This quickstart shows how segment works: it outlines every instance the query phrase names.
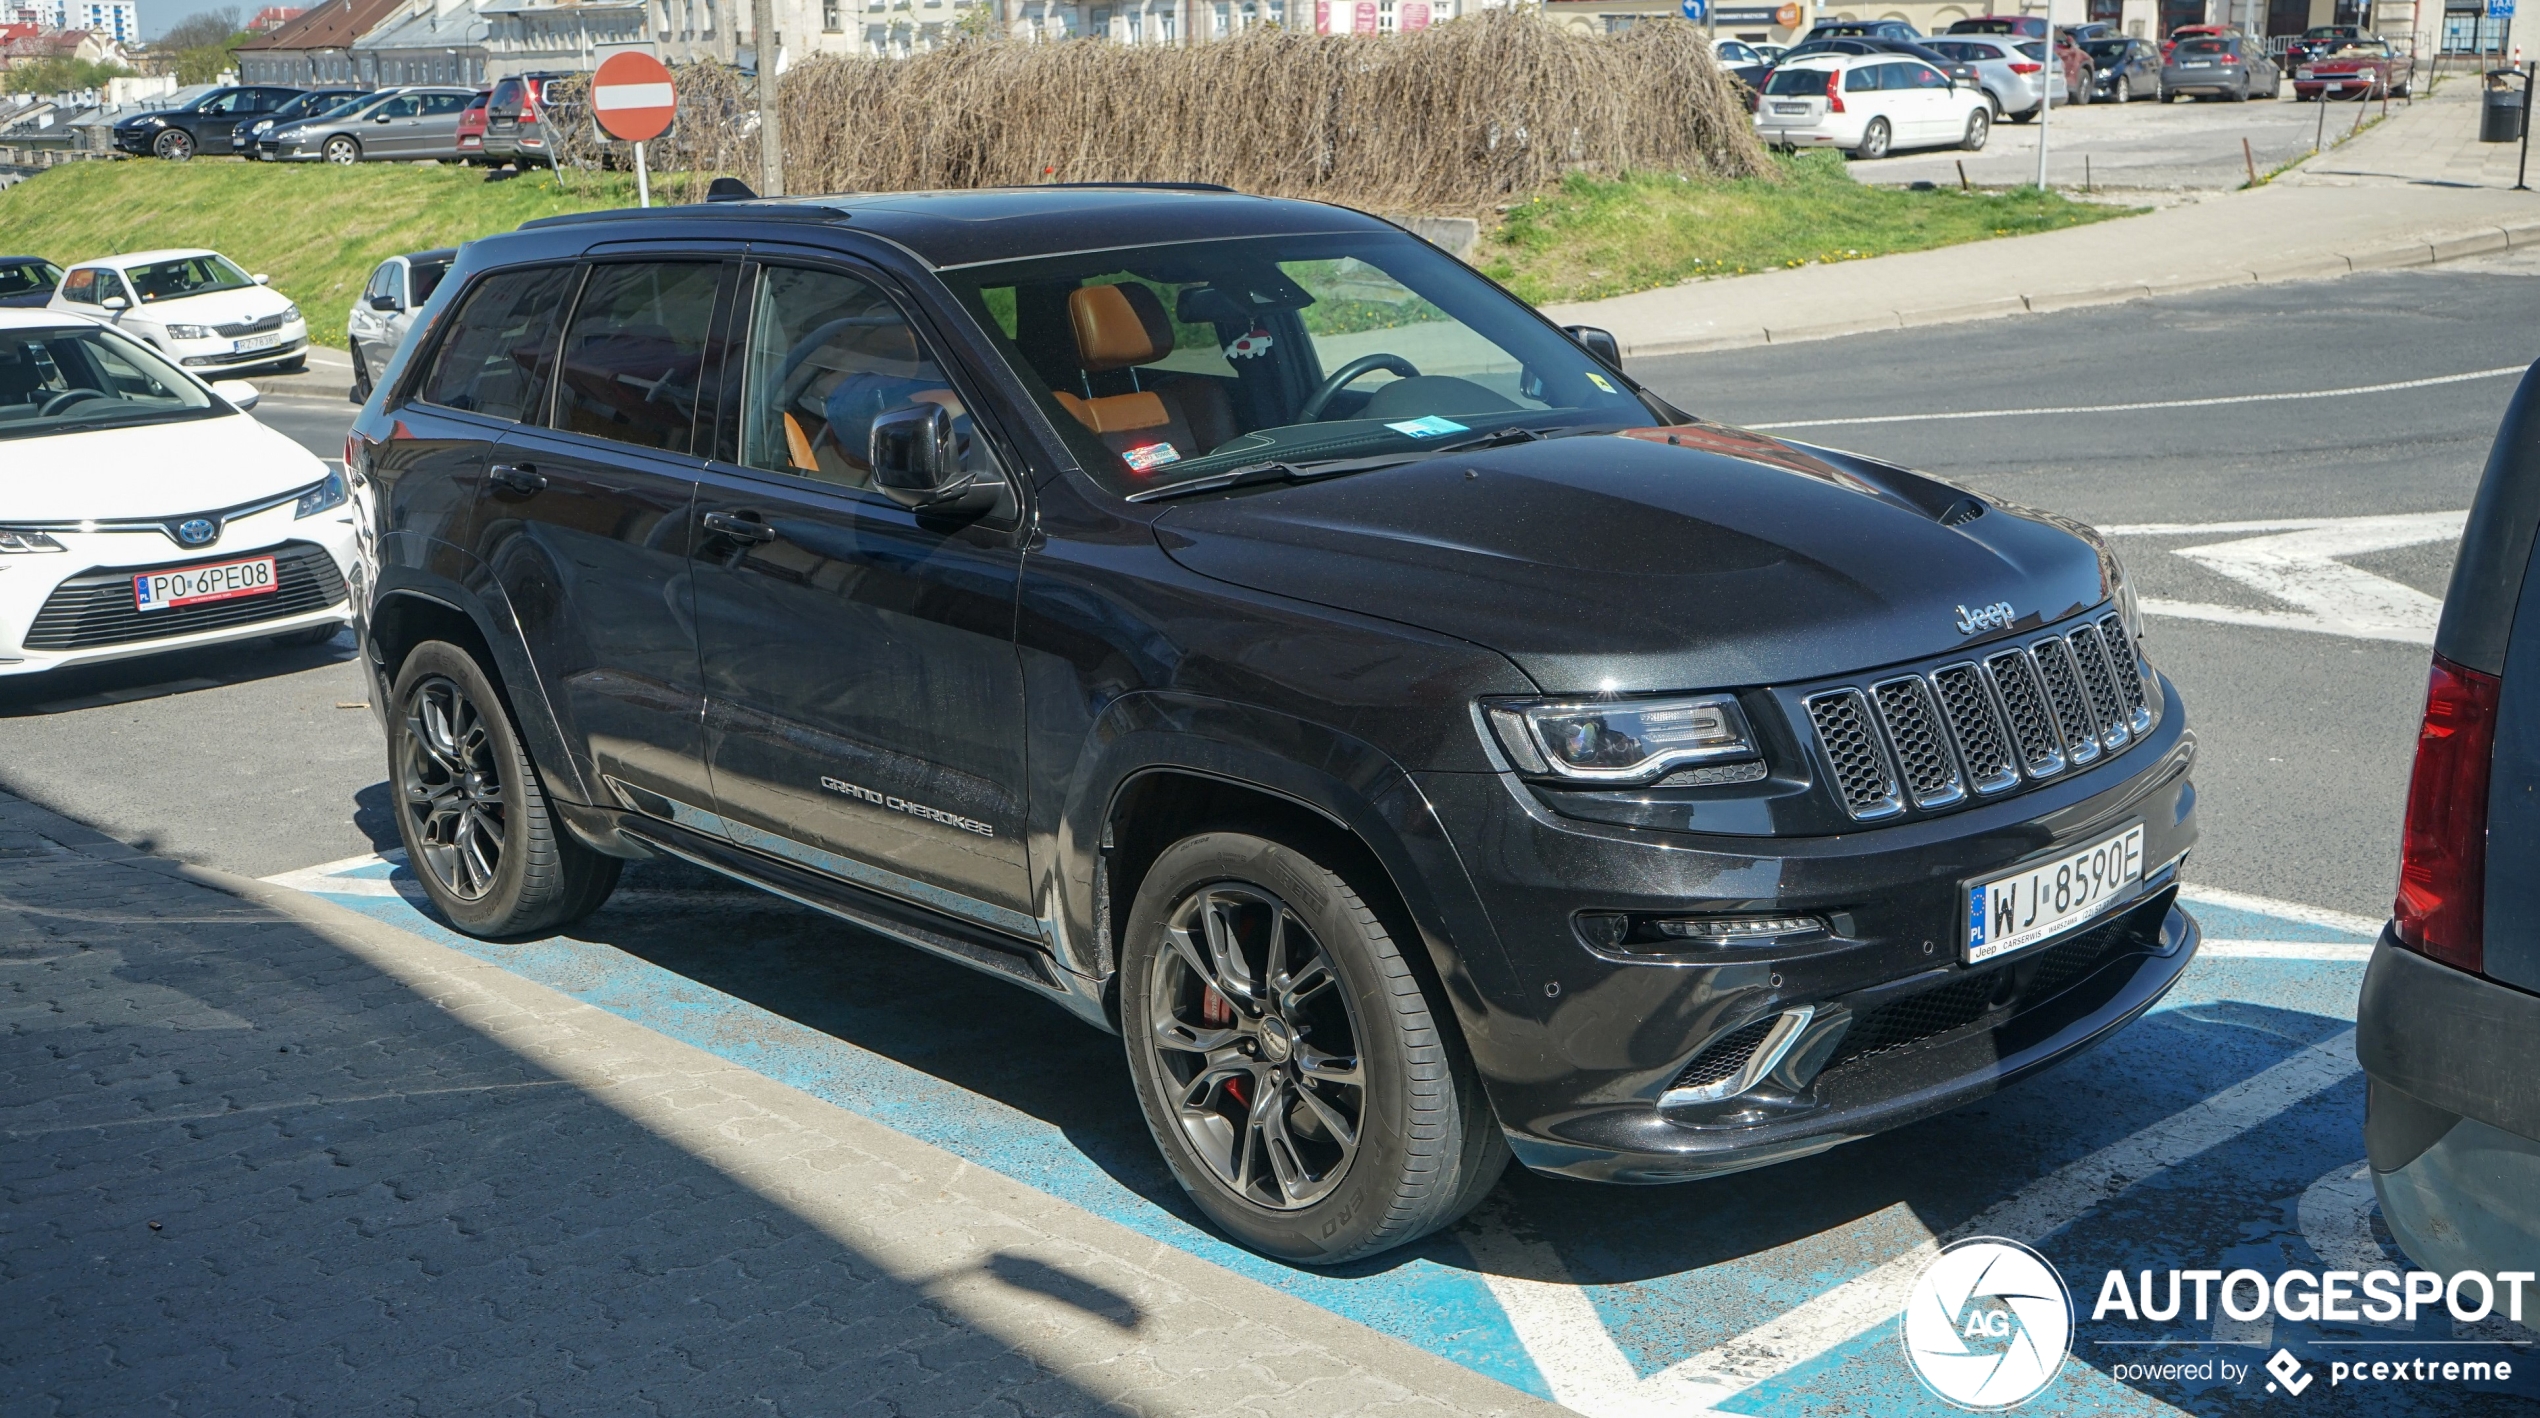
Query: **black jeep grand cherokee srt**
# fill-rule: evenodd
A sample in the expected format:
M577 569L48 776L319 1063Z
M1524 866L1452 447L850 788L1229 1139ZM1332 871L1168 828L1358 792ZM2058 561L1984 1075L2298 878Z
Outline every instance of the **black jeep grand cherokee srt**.
M2198 931L2172 900L2193 832L2192 744L2175 691L2139 658L2140 627L2118 563L2087 529L1878 462L1699 421L1637 388L1599 331L1563 331L1420 239L1356 212L1209 190L1113 186L755 201L550 219L467 247L361 415L346 450L365 529L357 604L411 860L448 919L487 937L547 932L598 907L626 859L681 857L1015 982L1121 1035L1153 1135L1196 1202L1246 1244L1295 1261L1331 1263L1396 1245L1456 1219L1515 1157L1533 1169L1625 1183L1699 1178L1811 1153L1963 1103L2087 1047L2150 1007L2188 966Z

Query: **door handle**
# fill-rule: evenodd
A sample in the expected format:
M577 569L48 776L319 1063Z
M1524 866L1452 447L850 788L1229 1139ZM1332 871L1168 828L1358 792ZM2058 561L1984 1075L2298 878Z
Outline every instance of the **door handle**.
M756 517L727 511L716 511L705 514L701 523L706 532L749 545L763 544L775 540L778 534L771 526Z
M488 469L487 479L499 488L524 496L535 494L547 487L547 480L529 464L495 464Z

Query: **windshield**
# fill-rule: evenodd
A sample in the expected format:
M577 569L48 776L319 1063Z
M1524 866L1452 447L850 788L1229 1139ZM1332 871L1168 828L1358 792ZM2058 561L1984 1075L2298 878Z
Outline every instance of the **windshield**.
M1610 430L1649 424L1657 416L1613 372L1452 258L1407 233L1363 232L1170 244L945 271L946 282L999 341L1009 363L1088 471L1114 492L1133 495L1272 462L1307 471L1320 462L1411 459L1496 432Z
M0 440L218 415L227 411L199 386L145 347L115 331L86 322L66 326L0 327Z
M2113 59L2123 56L2127 43L2124 39L2116 40L2100 40L2087 43L2084 47L2088 53L2097 59Z
M214 253L140 265L125 270L142 304L189 297L246 287L254 282L229 260Z
M59 283L62 273L60 269L45 261L22 261L18 262L0 262L0 296L12 295L51 289Z

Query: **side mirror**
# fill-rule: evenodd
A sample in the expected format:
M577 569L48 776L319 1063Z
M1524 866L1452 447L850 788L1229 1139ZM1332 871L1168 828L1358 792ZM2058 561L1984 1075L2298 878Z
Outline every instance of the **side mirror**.
M900 506L914 510L939 507L957 500L971 490L972 475L960 468L950 413L940 405L927 402L882 413L872 423L869 452L874 487Z
M260 391L251 383L241 380L223 380L214 382L210 385L211 391L242 411L252 410L260 401Z
M395 296L383 294L369 297L367 302L370 308L376 311L393 312L400 308Z
M1599 328L1580 325L1563 327L1565 333L1584 349L1611 365L1619 367L1622 357L1618 341L1609 331Z
M264 286L269 284L269 274L252 274L250 278L253 283L259 286Z
M100 302L103 308L119 312L129 308L130 302L122 295L108 295Z
M372 121L377 124L385 124L391 121L391 116L385 113L381 113L373 117Z

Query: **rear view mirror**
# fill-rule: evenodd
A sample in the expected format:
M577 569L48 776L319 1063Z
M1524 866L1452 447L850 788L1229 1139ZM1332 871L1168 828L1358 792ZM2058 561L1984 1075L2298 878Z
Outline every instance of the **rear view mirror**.
M110 295L103 298L101 304L103 308L115 311L121 311L129 308L129 301L121 295Z
M250 279L255 285L262 286L269 284L269 275L260 273L251 275Z
M960 467L949 411L937 403L926 402L880 414L873 421L869 447L874 487L900 506L912 509L938 508L962 498L971 489L972 475Z
M1618 342L1610 332L1600 328L1579 325L1563 327L1565 333L1584 349L1611 365L1619 367L1622 358Z

